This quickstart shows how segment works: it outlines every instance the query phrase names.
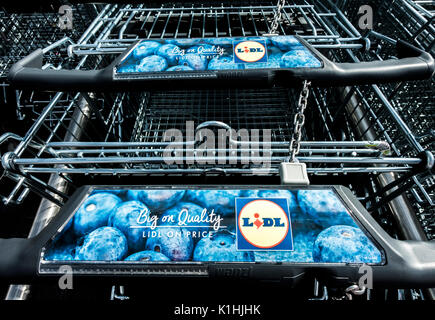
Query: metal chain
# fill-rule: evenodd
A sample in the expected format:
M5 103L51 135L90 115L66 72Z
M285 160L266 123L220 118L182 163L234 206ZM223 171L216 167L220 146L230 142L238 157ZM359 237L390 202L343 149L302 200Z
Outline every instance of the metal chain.
M366 288L364 287L361 288L357 285L352 285L345 290L345 298L348 300L352 300L353 298L353 296L359 296L363 295L366 291Z
M308 100L310 91L311 82L305 80L303 83L303 87L299 97L298 104L298 113L295 114L294 121L294 130L290 144L290 148L289 148L291 156L290 157L290 162L296 162L296 157L300 151L300 144L302 136L302 130L305 123L305 116L304 112L308 104Z
M279 24L282 18L282 11L286 3L286 0L278 0L277 6L275 12L274 11L273 21L269 32L268 35L277 35L277 32Z
M298 112L295 116L294 121L294 130L290 144L290 162L297 162L296 157L300 151L300 144L302 136L302 130L305 123L305 117L304 113L308 103L308 99L310 90L311 82L304 81L302 90L299 98L298 105ZM271 27L269 33L266 35L277 35L278 26L282 18L282 12L284 7L286 3L286 0L278 0Z

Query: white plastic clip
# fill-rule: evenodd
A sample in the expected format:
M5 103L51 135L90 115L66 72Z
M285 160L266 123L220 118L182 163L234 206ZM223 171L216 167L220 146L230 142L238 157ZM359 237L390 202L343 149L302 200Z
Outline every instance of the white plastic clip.
M308 177L306 165L305 163L289 162L281 163L280 168L281 183L284 185L304 185L306 186L311 184Z

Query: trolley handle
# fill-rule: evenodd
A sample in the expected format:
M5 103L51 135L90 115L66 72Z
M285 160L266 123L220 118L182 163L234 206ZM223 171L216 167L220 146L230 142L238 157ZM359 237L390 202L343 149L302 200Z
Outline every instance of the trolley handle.
M70 89L75 90L96 88L100 85L107 85L108 82L111 82L111 75L108 69L96 70L62 70L42 69L43 53L43 49L38 49L16 63L12 66L9 72L8 77L9 82L13 85L25 88L29 87L34 88L38 88L46 90L59 90Z
M375 284L404 288L433 288L435 284L435 242L425 241L401 241L389 238L389 248L383 248L387 251L394 251L387 256L387 265L381 266L373 266L373 279ZM10 239L0 239L0 282L22 281L39 282L48 276L39 274L39 264L41 256L41 249L53 233L45 229L35 238L22 239L18 238ZM348 270L353 268L360 269L357 265L330 266L323 264L304 265L286 266L282 275L277 274L277 280L294 270L316 271L328 275L336 274L339 279L341 272L346 276L353 274ZM257 270L252 276L260 278L264 275L264 270L259 265ZM208 264L210 276L213 276L214 264ZM243 264L235 266L233 262L228 268L247 267ZM283 265L277 264L276 268L281 268Z
M399 59L392 59L381 61L350 63L333 63L327 60L324 62L330 65L320 71L318 75L313 73L311 81L321 84L327 84L333 81L335 85L354 85L416 80L423 80L432 78L435 72L435 63L432 55L406 42L399 40L396 45L397 54ZM307 78L310 78L310 74L306 73Z
M375 221L359 202L350 202L351 208L357 219L385 253L385 265L372 265L372 276L374 285L402 288L435 288L435 242L423 241L401 241L390 237ZM0 239L0 281L13 282L25 281L34 282L48 280L58 276L56 265L51 266L53 273L40 273L40 263L42 250L55 236L71 217L71 213L79 207L84 196L89 193L89 187L83 187L74 193L60 211L38 235L27 239ZM360 265L356 264L297 264L293 265L279 264L265 264L233 263L223 264L204 263L210 277L222 276L215 270L225 268L234 270L251 269L250 277L258 279L286 280L297 274L315 274L337 283L357 283L361 276L359 272ZM340 193L342 197L351 199L352 195L350 190L340 187ZM115 272L106 276L108 280L121 276ZM96 274L86 273L87 278L94 276L102 279L97 270ZM110 261L106 266L110 265L116 269L116 261ZM170 269L174 265L168 264L163 267ZM130 271L129 276L134 277L135 273ZM58 263L68 264L67 260ZM193 266L185 265L186 270ZM198 268L197 264L192 268Z
M430 79L435 71L435 65L434 58L428 53L406 42L399 40L396 45L399 59L393 59L382 61L351 63L335 63L329 60L319 52L305 42L301 41L323 61L323 67L317 68L273 69L205 71L168 73L162 72L137 75L120 80L114 78L114 69L124 55L120 56L107 67L101 70L56 70L48 69L42 70L43 51L38 49L12 66L9 73L8 78L11 84L17 87L26 87L57 91L72 90L102 91L107 90L122 90L126 91L143 88L142 84L151 87L167 87L168 82L176 83L177 86L215 86L252 85L279 84L285 86L299 85L301 80L308 80L319 86L334 86L367 84Z

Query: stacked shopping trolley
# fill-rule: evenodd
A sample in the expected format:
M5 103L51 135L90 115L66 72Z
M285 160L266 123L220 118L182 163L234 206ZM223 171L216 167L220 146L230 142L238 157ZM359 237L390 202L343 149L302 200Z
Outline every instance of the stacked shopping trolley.
M27 97L23 96L23 92L19 92L17 97L12 90L8 90L9 85L6 78L8 71L13 64L38 48L50 46L57 41L65 37L69 38L71 42L76 42L83 33L86 27L98 13L99 7L95 5L83 5L69 6L61 2L44 5L35 8L31 6L29 8L19 9L15 6L6 5L0 9L0 32L1 36L0 59L0 85L2 88L2 104L10 104L12 109L16 105L18 117L21 117L20 109L27 103ZM52 51L47 58L47 67L50 68L64 62L67 56L67 52L62 52Z
M389 2L375 1L371 3L375 12L374 21L374 32L368 32L367 38L372 42L370 52L361 57L365 58L388 59L391 55L390 47L393 39L403 39L412 43L434 55L435 45L435 34L434 5L433 1L420 1L403 0ZM406 142L402 152L406 153L427 150L434 152L433 129L435 124L434 101L433 97L435 92L433 80L416 82L404 82L388 85L379 85L379 95L383 104L395 112L406 125L409 134L413 137L411 141ZM413 178L414 184L407 192L416 213L420 219L427 236L430 240L434 238L434 177L433 172L429 171L425 174ZM363 5L359 2L343 1L340 8L357 22L358 16L358 4ZM415 150L410 150L409 145L414 146ZM375 31L381 31L381 34Z
M155 88L121 92L75 89L46 93L26 90L25 104L19 103L19 117L32 121L27 132L23 137L10 133L2 136L2 142L12 139L18 141L15 149L2 156L4 170L3 183L15 182L3 199L6 204L23 202L31 190L43 198L31 235L36 235L67 201L78 187L90 184L127 185L159 180L167 185L192 179L201 183L213 181L243 184L279 183L280 165L289 161L296 115L300 110L300 87L288 88L281 86L262 88L177 89L176 85L167 89ZM313 87L307 104L298 161L305 164L312 185L342 185L348 187L382 227L394 238L413 240L433 240L435 235L433 156L434 90L432 81L410 82L403 81L399 83L346 86L337 88L331 86ZM276 3L259 3L255 5L206 4L160 5L106 5L92 22L82 22L89 27L79 36L66 38L56 36L46 45L40 43L44 70L92 71L107 68L121 54L131 49L138 39L152 40L209 38L260 37L270 33L277 11ZM433 10L424 7L425 2L393 1L392 5L385 3L376 11L389 17L383 20L382 34L374 31L363 34L356 27L358 9L353 1L312 1L290 0L280 9L281 15L276 32L281 35L295 35L334 62L380 61L397 58L394 49L403 32L398 35L395 23L399 22L415 45L428 52L433 51ZM220 161L208 162L206 158L190 164L173 152L173 162L165 161L165 152L169 142L164 138L168 130L177 130L185 137L188 133L189 122L194 122L194 134L202 128L216 133L220 129L267 131L271 133L270 166L266 168L254 161L246 163L242 160L247 150L213 150ZM405 293L414 298L431 298L431 292L417 289L408 291L398 290L397 297L402 298ZM23 287L12 287L10 295L23 294ZM184 151L196 152L190 144L180 144ZM41 28L28 25L32 32ZM230 136L228 140L237 141L237 137Z

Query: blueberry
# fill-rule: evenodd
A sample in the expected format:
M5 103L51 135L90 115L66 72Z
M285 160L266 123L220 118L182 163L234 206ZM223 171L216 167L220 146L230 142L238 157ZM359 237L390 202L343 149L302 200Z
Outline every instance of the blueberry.
M281 53L270 53L268 57L268 64L269 64L271 68L279 68L280 66L280 62L283 54Z
M121 204L114 210L109 218L109 226L117 228L125 235L130 252L142 250L145 248L146 239L143 235L143 229L139 228L131 228L138 226L151 226L152 223L145 218L150 216L150 210L142 203L138 201L128 201Z
M107 192L102 192L89 196L75 214L73 225L74 234L78 236L82 236L102 226L106 226L110 215L121 201L121 199L115 195Z
M280 190L264 190L259 189L255 190L243 190L241 194L242 197L251 198L258 198L262 196L260 195L266 195L266 196L279 194L281 193ZM288 194L286 192L285 196L286 198Z
M258 262L267 262L271 263L278 262L294 262L296 261L292 261L292 252L276 251L255 251L254 253L255 261Z
M223 70L240 69L244 69L244 68L243 64L239 64L235 63L234 62L233 56L229 55L224 55L222 56L213 58L209 63L208 68L208 70Z
M282 56L280 66L283 68L296 68L305 67L316 68L322 66L319 60L318 60L306 49L301 50L296 50L290 51L286 53Z
M297 202L296 198L290 190L246 190L242 192L241 196L247 198L284 198L288 199L288 204L290 208L295 207L297 206Z
M123 60L117 68L117 72L120 73L133 73L137 72L137 68L138 60L137 60L131 55L130 55L124 60Z
M227 216L235 216L235 201L236 197L241 197L242 193L240 190L189 190L186 194L187 201L192 202L199 205L204 208L206 208L209 213L213 210L216 215Z
M163 254L159 252L153 251L151 251L147 250L149 251L144 251L138 252L127 257L124 261L141 261L145 262L152 261L170 261L170 259Z
M174 66L167 69L166 71L192 71L195 70L191 68L191 67L183 65L177 65L179 66Z
M260 198L284 198L288 199L288 205L290 209L297 207L297 201L295 195L289 190L260 190L259 195Z
M164 71L168 66L168 65L167 61L163 58L157 55L152 55L142 59L137 67L138 72L153 72Z
M98 193L111 193L116 195L121 198L122 197L127 193L127 190L94 190L92 194L92 195Z
M74 246L76 245L55 245L47 250L46 254L45 252L44 260L49 261L67 261L74 260L76 247Z
M307 218L311 219L323 229L336 225L342 225L357 226L347 210L332 190L299 190L297 197L301 211L306 214Z
M265 42L268 47L271 43L271 42L269 37L256 36L252 36L254 37L237 37L232 40L237 41L265 41Z
M381 254L378 250L361 230L350 226L341 226L339 225L328 228L320 233L314 243L313 256L315 262L326 263L380 263L382 260Z
M269 46L268 49L268 54L269 56L273 54L279 54L283 55L285 53L282 51L277 47L273 46Z
M314 244L315 238L309 235L307 235L301 234L294 237L293 242L294 251L292 253L292 262L306 263L310 263L314 262L312 253Z
M141 60L144 58L155 54L156 51L161 45L162 44L156 41L142 41L132 52L132 56L137 60Z
M223 37L225 38L204 38L203 41L211 45L213 45L223 47L231 47L233 43L233 39L231 38L227 38Z
M245 66L246 69L256 69L275 68L280 68L280 64L282 56L282 53L273 53L268 55L268 62L260 63L247 63Z
M235 239L236 241L235 235L229 232L225 231L221 231L213 234L208 237L205 237L198 242L194 251L193 258L194 261L198 261L205 262L209 261L214 262L214 261L237 262L249 262L254 261L254 255L252 252L244 251L237 251Z
M292 191L288 190L272 190L245 190L241 197L248 198L286 198L288 204L291 220L293 226L297 225L297 229L303 229L312 227L306 220L304 215L302 215L298 206L298 202L296 197ZM314 227L318 227L318 225L314 225Z
M146 245L146 249L149 250L160 252L166 256L173 261L188 261L191 257L193 249L193 241L190 235L190 231L184 228L178 227L158 227L158 236L148 239Z
M313 245L315 238L310 235L300 234L295 236L293 240L294 251L255 251L255 262L279 262L302 263L310 263L314 261L312 254L313 249Z
M240 197L249 198L258 198L261 190L245 190L241 191Z
M185 225L189 226L189 230L193 233L193 232L200 233L209 229L201 227L210 227L210 223L204 222L195 222L195 219L201 220L205 220L208 216L206 209L195 204L187 202L181 202L164 212L162 216L160 217L161 225L174 225L185 226L178 223L185 221ZM200 237L195 237L196 240ZM206 211L203 213L204 209Z
M169 65L177 65L178 63L179 58L181 57L180 52L181 49L177 46L173 44L166 44L161 46L156 50L155 54L165 58Z
M115 261L122 260L128 252L127 240L121 231L115 228L109 227L103 227L93 231L85 237L82 246L76 249L76 260L85 261Z
M302 43L296 38L292 36L276 36L270 38L272 44L276 47L283 51L289 51L295 49L303 49L304 47Z
M138 72L137 65L135 64L126 64L117 68L117 72L120 73L133 73Z
M290 199L289 204L290 205L296 201L294 196L290 190L260 190L259 192L259 196L265 198L285 198Z
M178 203L183 197L186 191L183 190L129 190L126 197L130 200L137 200L144 203L151 211L154 214L160 213L164 211Z
M179 60L179 65L181 65L188 66L195 70L206 70L207 68L208 62L207 57L203 55L199 55L196 53L187 53L183 55L182 55Z
M166 43L176 45L180 47L190 47L200 43L201 39L169 39L171 40L166 40Z

